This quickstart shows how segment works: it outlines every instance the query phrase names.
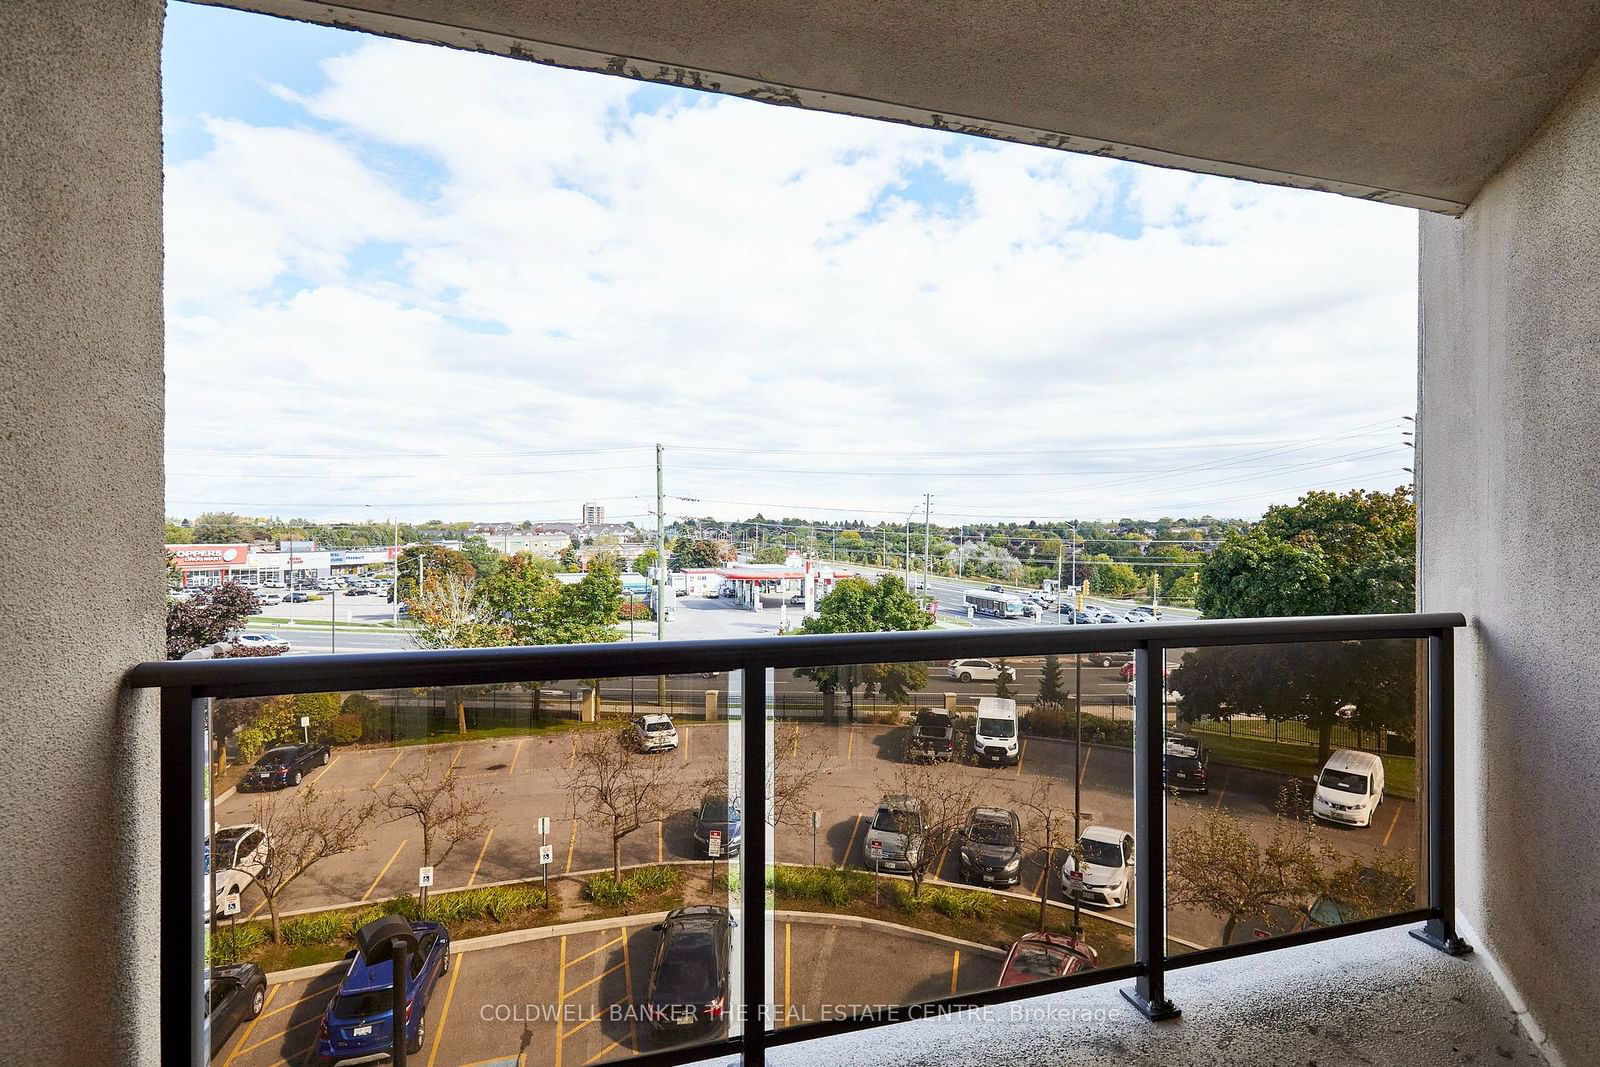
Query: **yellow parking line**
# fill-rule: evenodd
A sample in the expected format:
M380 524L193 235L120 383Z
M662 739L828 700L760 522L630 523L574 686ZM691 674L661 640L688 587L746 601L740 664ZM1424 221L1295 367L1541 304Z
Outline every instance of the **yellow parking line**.
M1041 890L1044 880L1049 872L1049 861L1047 858L1042 865L1042 868L1039 876L1036 880L1032 890L1033 895L1037 897Z
M554 1067L562 1067L563 1045L565 1038L562 1013L565 1002L565 983L567 935L562 935L560 939L559 954L560 964L558 968L558 995L556 1003L556 1040L554 1054Z
M1221 788L1218 793L1217 798L1213 806L1213 810L1219 810L1226 792L1229 783L1231 779L1231 773L1225 772Z
M617 945L623 942L623 938L620 935L618 938L602 945L584 954L569 961L566 965L569 968L590 958L599 953Z
M427 1062L427 1067L434 1067L451 1007L454 993L463 961L460 955L452 956L453 973L447 991L445 1001L435 1031L433 1043Z
M572 995L595 984L624 967L624 963L619 963L604 971L595 977L575 987L566 990L567 995Z
M1387 847L1398 823L1401 812L1400 804L1396 803L1395 808L1394 815L1382 841L1381 847Z
M1019 778L1021 774L1028 744L1028 739L1024 739L1021 747L1014 777Z
M474 883L480 867L482 863L494 831L492 826L486 833L483 844L481 848L467 883L467 887L471 887Z
M664 862L664 820L658 820L658 863Z
M571 835L569 839L569 847L566 860L565 873L571 873L578 825L576 818L572 823Z
M371 788L376 790L383 780L399 761L404 752L402 751L396 753L395 757L388 766L372 784Z
M631 970L631 962L627 927L621 927L620 931L623 943L623 959L626 989L626 1000L631 1010L633 1006L632 993L634 989ZM637 1053L640 1048L637 1031L637 1011L629 1010L629 1029L632 1052Z
M960 949L954 949L953 954L950 987L950 995L957 994L958 988L960 957Z
M526 739L522 739L517 742L514 752L513 758L509 765L507 772L508 776L513 773Z
M369 898L408 842L408 840L403 840L389 860L380 871L360 900L365 903Z
M849 843L848 842L847 846L841 866L848 865L854 852L854 845L861 828L863 816L858 813Z
M340 984L340 981L334 981L307 993L296 1000L268 1011L264 1011L262 1018L283 1012L309 1000L326 995ZM281 987L273 986L274 991Z
M585 1067L598 1061L623 1044L622 1039L618 1039L584 1062Z
M236 1049L234 1055L240 1055L268 1045L280 1040L291 1033L322 1021L323 1013L318 1014L293 1025L270 1037L261 1040L249 1046Z
M263 1013L250 1021L236 1043L234 1051L223 1061L223 1067L227 1067L239 1056L239 1051L246 1043L257 1024L268 1014L265 1010L272 1002L276 994L282 987L275 984L269 988L263 1006Z
M786 922L784 929L784 968L782 1013L779 1017L779 1021L786 1017L791 1005L791 962L792 956L791 923Z
M458 745L454 755L447 769L447 775L454 770L464 751L465 745Z
M1093 745L1087 747L1079 772L1078 783L1080 787L1086 776L1088 766L1094 750Z
M680 732L680 739L679 748L683 756L683 763L689 763L689 740L693 732L686 729Z
M577 745L577 735L575 733L571 735L571 744L566 765L568 770L572 768L575 762Z
M848 732L847 763L853 758L853 751L855 735L855 731L852 727Z
M323 767L314 778L307 783L312 784L319 781L321 777L325 776L342 757L342 753L333 757L328 764Z

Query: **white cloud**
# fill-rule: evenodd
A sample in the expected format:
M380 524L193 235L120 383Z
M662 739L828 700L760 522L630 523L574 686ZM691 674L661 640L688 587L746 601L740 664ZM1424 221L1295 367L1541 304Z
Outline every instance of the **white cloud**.
M1047 516L1199 511L1246 515L1315 481L1396 485L1403 455L1330 459L1399 440L1395 431L1211 471L1178 470L1250 449L1156 450L1199 442L1311 438L1409 411L1414 391L1415 216L1397 208L690 93L631 114L638 84L449 50L352 38L352 52L326 62L323 89L278 95L304 110L305 124L289 129L211 118L212 149L168 176L171 509L191 514L202 500L257 512L352 516L369 503L417 517L540 517L571 512L582 499L612 497L614 512L640 512L653 486L648 449L620 456L326 461L191 456L195 451L330 454L529 452L621 444L839 450L840 455L669 454L669 493L802 512L800 505L896 509L934 491L949 522L984 512ZM396 262L375 270L361 256L376 241L402 246ZM744 505L678 504L675 511L744 514ZM913 449L942 456L865 456ZM1321 468L1274 471L1310 459Z

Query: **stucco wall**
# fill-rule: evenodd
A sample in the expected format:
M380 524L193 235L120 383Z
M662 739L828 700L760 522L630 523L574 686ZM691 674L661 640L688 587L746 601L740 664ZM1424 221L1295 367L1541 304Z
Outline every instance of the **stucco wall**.
M1472 624L1457 653L1460 908L1567 1064L1600 1064L1600 970L1594 955L1600 940L1600 652L1594 632L1600 613L1600 547L1594 535L1600 504L1600 73L1592 71L1515 159L1486 188L1461 220L1425 216L1422 228L1422 529L1424 609L1465 611Z
M159 66L162 5L158 0L7 0L0 6L0 445L0 773L0 939L7 960L0 968L1 1060L18 1064L154 1064L156 863L154 702L118 700L120 675L133 663L162 654L162 383Z

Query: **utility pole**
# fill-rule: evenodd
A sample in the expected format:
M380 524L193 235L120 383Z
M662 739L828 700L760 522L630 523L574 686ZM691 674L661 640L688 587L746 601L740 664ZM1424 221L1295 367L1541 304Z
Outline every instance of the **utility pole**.
M399 604L400 604L399 594L400 560L398 522L397 517L394 521L394 585L392 591L393 595L392 626L398 627Z
M931 494L924 494L925 511L924 534L924 565L922 585L922 592L926 597L928 590L928 582L931 563L931 527L930 523L931 503Z
M664 640L664 632L666 603L665 599L667 563L665 551L664 487L663 474L663 445L656 443L656 548L657 552L656 625L658 642ZM666 706L666 676L661 674L658 678L658 706Z

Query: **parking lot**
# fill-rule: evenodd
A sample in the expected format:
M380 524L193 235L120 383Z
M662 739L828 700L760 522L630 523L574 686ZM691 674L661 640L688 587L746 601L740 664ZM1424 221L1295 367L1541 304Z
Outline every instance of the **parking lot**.
M653 917L637 918L545 931L521 941L480 947L465 942L454 947L450 972L441 978L427 1008L423 1049L410 1062L435 1067L539 1066L574 1067L623 1058L670 1042L652 1038L648 1023L640 1018L657 941ZM840 925L827 916L782 916L772 919L773 969L771 984L775 1016L781 1026L816 1021L888 1003L903 1003L993 986L998 977L1002 953L911 932ZM314 1059L318 1025L342 974L343 964L272 985L261 1017L242 1026L212 1061L225 1067L300 1067ZM897 961L895 967L862 968L863 958Z
M344 750L300 785L359 802L404 770L426 765L437 775L451 768L487 799L494 819L486 836L463 842L443 861L435 860L436 891L537 877L540 844L553 846L552 875L610 868L611 836L576 817L564 781L577 742L573 733L441 745ZM904 746L903 726L802 726L803 743L825 760L808 804L822 813L819 833L782 827L773 835L778 862L864 865L863 835L879 797L890 791ZM422 854L415 821L375 821L365 831L364 848L320 862L289 888L279 905L291 911L383 900L414 890ZM1019 809L1044 780L1051 781L1056 803L1070 809L1074 769L1072 742L1028 737L1016 767L949 766L948 771L970 781L980 802ZM1271 773L1213 764L1211 793L1168 798L1169 823L1177 828L1224 811L1239 818L1261 842L1270 835L1284 778ZM1132 830L1132 754L1127 748L1086 744L1081 761L1082 822ZM1349 857L1418 847L1414 804L1410 799L1390 796L1370 829L1316 826L1316 836ZM666 761L687 783L725 779L730 735L737 739L738 723L682 724L678 750L649 758ZM620 853L625 866L694 857L692 801L674 816L644 826L622 839ZM1216 943L1221 923L1209 913L1174 910L1169 920L1172 934L1198 944ZM216 805L220 825L255 821L256 806L285 794L228 795ZM1046 870L1037 855L1028 855L1022 869L1021 891L1037 893L1043 879L1052 898L1060 899L1059 869ZM947 854L934 858L933 874L954 881L960 877L957 857ZM265 905L253 887L243 896L244 917L260 917ZM539 817L551 819L548 838L537 834ZM1131 905L1110 914L1131 918Z

